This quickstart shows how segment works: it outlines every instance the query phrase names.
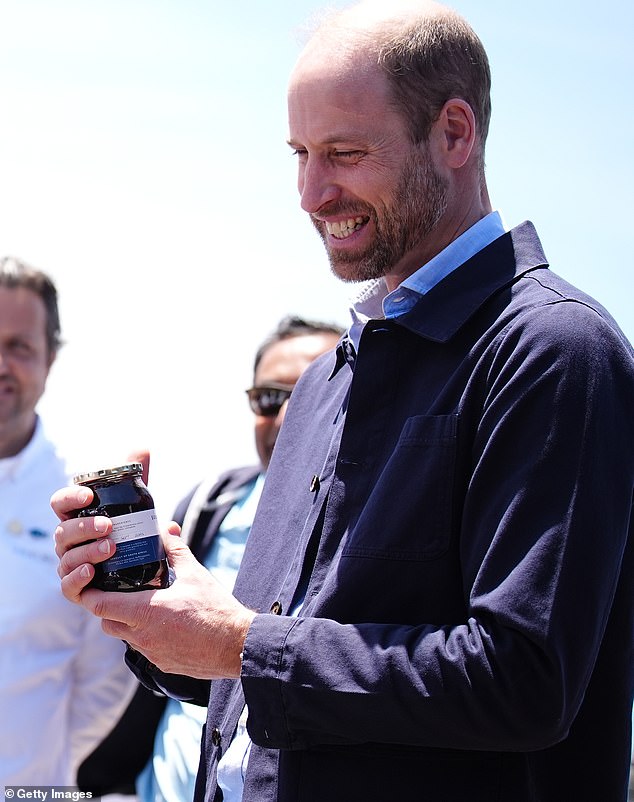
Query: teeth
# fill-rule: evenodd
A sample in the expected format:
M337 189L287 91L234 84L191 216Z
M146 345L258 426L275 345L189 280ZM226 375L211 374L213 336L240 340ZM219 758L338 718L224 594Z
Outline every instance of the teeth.
M339 239L344 239L348 237L364 223L364 217L358 216L344 221L326 222L326 229L329 234Z

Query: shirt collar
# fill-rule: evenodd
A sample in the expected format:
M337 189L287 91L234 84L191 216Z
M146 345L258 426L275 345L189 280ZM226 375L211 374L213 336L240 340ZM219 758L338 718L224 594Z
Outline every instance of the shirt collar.
M364 325L369 319L395 318L410 311L419 299L457 268L507 231L501 215L497 210L487 215L454 240L438 254L407 278L393 291L389 293L383 278L368 282L354 300L350 310L352 322L347 335L357 350Z
M36 416L36 423L33 435L25 447L19 453L12 457L5 458L0 461L0 478L14 481L32 465L45 445L46 441L40 416Z

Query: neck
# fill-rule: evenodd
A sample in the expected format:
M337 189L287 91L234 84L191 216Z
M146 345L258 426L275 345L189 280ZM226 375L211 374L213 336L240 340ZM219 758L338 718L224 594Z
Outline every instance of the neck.
M386 285L389 291L394 290L398 285L437 255L462 234L491 212L492 208L485 184L465 202L452 206L451 199L447 210L434 229L421 245L417 251L408 255L406 262L401 264L391 273L385 276Z
M27 446L34 434L36 425L36 417L34 414L27 425L15 427L15 421L10 425L0 426L0 459L12 457L18 454Z

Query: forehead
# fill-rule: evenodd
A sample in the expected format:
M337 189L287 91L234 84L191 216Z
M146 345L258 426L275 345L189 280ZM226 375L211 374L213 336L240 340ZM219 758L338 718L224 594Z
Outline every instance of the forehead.
M3 336L14 335L19 335L30 338L45 337L46 331L46 309L44 303L38 294L29 289L22 287L10 287L0 286L0 332Z
M288 93L289 128L291 139L314 139L320 142L328 140L375 138L386 131L401 130L404 126L403 120L393 107L389 82L378 66L362 53L339 52L332 46L324 50L315 45L306 50L296 65L290 79Z
M292 384L296 382L303 371L316 357L335 346L339 338L337 334L317 333L316 334L296 336L277 341L266 349L258 365L255 378L257 383L261 384L267 381L274 381Z

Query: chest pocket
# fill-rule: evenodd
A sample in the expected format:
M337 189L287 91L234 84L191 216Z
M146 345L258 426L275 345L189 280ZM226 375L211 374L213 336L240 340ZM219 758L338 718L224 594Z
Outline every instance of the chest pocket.
M451 539L453 501L458 440L458 415L445 416L415 416L406 420L395 447L383 465L356 522L351 526L343 552L344 556L419 561L435 559L447 551Z

